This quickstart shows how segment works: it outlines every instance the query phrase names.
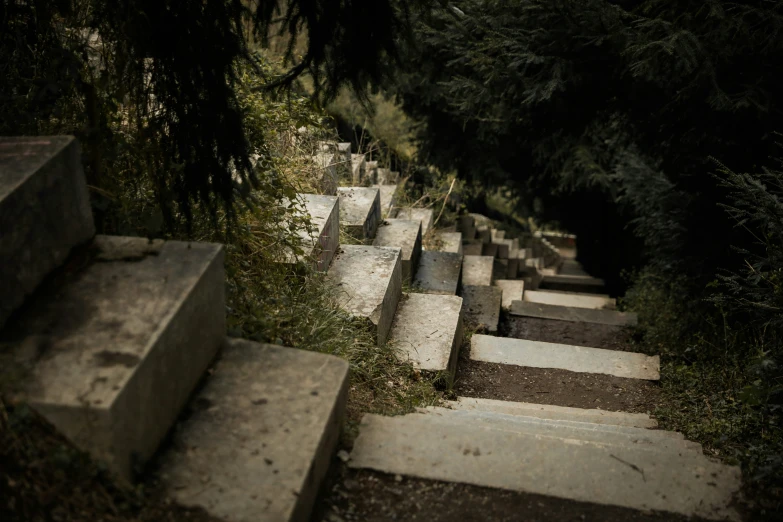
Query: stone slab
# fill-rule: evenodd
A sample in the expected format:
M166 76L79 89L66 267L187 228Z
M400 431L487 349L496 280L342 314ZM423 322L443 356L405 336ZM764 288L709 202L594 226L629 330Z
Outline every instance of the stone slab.
M607 297L588 294L568 293L563 293L552 291L535 290L533 291L525 292L524 301L532 303L571 307L586 308L599 310L602 309L612 309L615 305L615 300Z
M497 429L423 414L411 414L395 417L365 414L348 465L354 468L369 468L388 473L545 495L596 504L613 505L645 511L656 510L714 519L741 520L732 504L741 487L741 474L738 467L724 466L692 451L677 451L613 445Z
M605 283L603 279L590 277L556 274L545 277L541 285L543 289L552 290L558 290L585 293L601 293L604 289Z
M485 286L469 286L465 285L462 289L462 294L464 301L464 313L466 322L471 326L492 333L497 332L500 314L502 291L499 287Z
M338 164L335 160L334 152L319 152L312 157L313 161L321 171L319 175L319 187L324 194L331 195L335 195L339 184Z
M637 314L619 312L615 310L598 310L583 308L541 304L522 301L514 301L510 309L513 315L565 321L604 324L618 326L632 326L637 324Z
M586 277L590 275L584 270L579 262L573 259L564 259L560 269L560 274Z
M381 218L380 191L376 188L352 187L342 187L337 190L340 201L340 223L352 234L361 238L373 238Z
M362 183L366 176L366 158L364 154L352 154L351 158L352 174L352 181L354 185L358 185Z
M503 259L509 259L510 246L511 240L500 240L496 242L491 243L496 246L496 257Z
M387 168L377 168L377 183L382 185L395 184L399 181L399 172L393 171Z
M554 420L561 420L641 428L654 428L658 426L657 421L646 414L638 413L615 412L596 409L584 409L541 404L506 401L478 398L458 397L456 401L447 401L446 405L453 409L484 411Z
M471 340L471 359L479 361L528 367L561 369L575 372L605 374L619 377L649 380L659 380L660 356L649 356L644 354L543 342L521 339L495 337L484 335L474 335Z
M77 446L108 464L109 468L127 479L152 456L222 343L226 328L224 289L223 246L215 244L153 241L142 238L96 236L80 267L47 285L24 307L13 327L5 329L2 341L25 346L34 366L25 391L25 400Z
M462 233L458 232L439 232L438 237L442 243L439 251L445 252L456 253L461 255L463 254Z
M481 256L483 251L483 243L466 243L468 244L463 243L463 254L467 256Z
M521 300L525 289L525 284L524 280L511 280L499 279L494 281L494 285L502 289L502 297L501 304L504 309L511 309L511 303L516 300Z
M483 243L491 243L491 230L489 226L485 225L480 225L476 227L476 238L480 240Z
M455 253L432 251L422 251L418 266L412 286L416 291L431 294L456 295L460 284L462 268L462 256Z
M493 281L497 279L506 279L508 272L508 259L503 259L495 258L493 262Z
M345 311L353 316L367 321L376 337L378 344L383 345L386 341L397 306L401 296L402 281L401 248L354 245L342 245L338 251L327 274L327 279L335 286L335 296L338 303Z
M496 240L501 240L505 238L506 231L502 230L494 229L495 228L491 229L491 240L494 244L495 243L499 242Z
M372 188L377 188L380 192L380 200L381 214L383 218L389 217L393 211L395 200L395 194L397 190L397 185L385 185L372 185Z
M397 210L396 216L398 219L417 220L421 221L422 225L422 235L426 235L433 225L434 213L433 209L423 208L402 208Z
M493 273L493 258L486 256L465 255L463 259L462 280L463 285L480 286L491 286Z
M43 136L39 137L0 137L0 261L0 287L2 291L0 302L0 329L15 308L19 307L49 273L65 261L74 247L89 240L95 233L87 186L81 163L80 148L76 139L70 136Z
M303 229L299 230L299 246L304 252L305 257L313 260L318 271L327 271L335 252L339 246L339 200L337 196L306 194L299 194L298 197L304 206L304 210L310 218L312 230ZM291 252L285 260L289 263L295 263L301 260Z
M410 283L418 267L422 249L422 241L421 222L401 219L387 219L382 221L377 230L373 245L381 247L397 247L401 248L402 276L402 281Z
M474 217L467 215L462 216L458 216L457 221L457 230L463 234L463 240L471 240L475 239L476 233L476 229Z
M517 279L519 276L519 259L515 257L510 257L507 261L507 273L505 277L508 279Z
M486 256L493 257L497 257L498 251L498 245L493 243L482 243L482 251L481 255Z
M452 295L436 295L412 293L404 295L399 304L392 326L389 339L401 360L411 362L415 368L426 371L439 372L446 372L452 381L456 371L459 349L462 343L462 298Z
M162 456L158 476L167 496L184 506L204 508L211 516L232 522L281 521L308 520L320 486L326 475L339 438L347 401L349 368L347 362L334 356L235 339L227 342L216 365L191 403L192 414L176 429L171 448Z

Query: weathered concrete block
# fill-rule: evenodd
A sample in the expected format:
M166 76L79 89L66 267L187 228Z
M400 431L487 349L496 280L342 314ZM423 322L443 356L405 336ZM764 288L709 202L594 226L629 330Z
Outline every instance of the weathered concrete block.
M554 291L535 290L525 293L524 300L533 303L595 309L613 309L615 306L615 299L604 296L589 294L582 294Z
M402 281L401 266L401 248L354 245L342 245L338 251L328 272L328 280L334 285L337 302L345 311L353 316L367 321L376 337L379 345L383 345L386 341L397 306L401 296Z
M501 288L489 286L463 286L462 290L462 294L464 301L464 310L465 320L470 326L485 330L491 333L497 332L500 315L502 292Z
M410 283L418 266L422 251L422 243L421 222L398 219L386 219L379 225L373 245L383 247L397 247L401 248L402 281Z
M426 371L447 372L452 380L456 371L459 349L462 343L462 298L451 295L433 295L412 293L404 295L399 304L389 337L401 360L411 362L414 367Z
M313 161L321 171L319 182L321 191L325 194L330 195L335 195L339 184L339 175L337 165L335 161L333 152L319 152L312 157Z
M366 161L365 171L367 178L371 184L376 184L378 183L377 179L378 161Z
M525 282L522 280L504 280L500 279L494 281L495 286L499 287L503 291L501 304L503 308L510 309L513 301L522 300L525 288Z
M574 259L564 259L559 271L560 274L565 275L571 275L585 277L589 277L589 274L584 270L579 262Z
M507 277L508 269L508 260L495 258L493 261L493 281L497 279L504 279Z
M373 238L381 218L380 191L376 188L351 187L346 188L342 187L337 190L340 201L340 223L352 234L361 238Z
M297 195L302 201L305 211L310 218L312 230L303 229L299 231L300 248L304 251L306 257L314 260L316 269L320 271L327 270L339 245L339 200L337 196L306 194ZM303 261L292 252L286 258L287 263L295 263Z
M535 341L482 335L474 335L471 339L471 359L481 361L539 368L552 368L584 373L594 373L612 375L619 377L652 380L659 380L660 356L648 356L643 354Z
M399 172L394 171L394 172L387 168L377 168L377 183L382 185L397 184L399 180Z
M422 251L418 269L412 285L417 291L433 294L455 295L459 289L462 267L462 256L454 253L431 251Z
M542 289L566 291L584 293L598 293L604 291L604 280L598 278L555 274L557 275L546 276L541 285Z
M63 280L44 288L25 308L13 327L5 330L3 340L12 344L21 342L35 347L34 366L25 391L25 400L81 449L87 451L124 477L131 478L135 469L152 456L218 349L225 334L223 247L217 244L151 241L144 238L96 236L83 269L64 275Z
M463 235L463 240L474 240L476 233L475 221L473 217L469 215L462 215L457 218L457 231L460 231Z
M227 341L219 360L191 404L192 413L176 430L171 448L162 457L158 477L167 495L183 506L203 507L213 517L236 522L308 520L320 485L325 477L338 442L345 411L348 392L348 362L336 357L307 351L255 343L239 339Z
M88 192L82 167L78 142L71 136L0 138L0 285L2 292L0 303L0 330L8 317L35 289L47 274L64 262L74 247L89 240L95 233Z
M491 243L491 231L489 226L485 225L477 226L476 233L476 238L480 240L483 243Z
M396 218L400 219L415 220L421 221L422 225L422 235L426 235L433 225L433 209L421 208L401 208L397 210Z
M462 235L460 232L439 232L438 237L442 243L440 251L460 254L463 254Z
M360 185L366 177L366 156L363 154L352 154L351 158L352 174L352 181L354 185Z
M510 257L507 261L508 264L507 267L508 268L506 278L509 279L515 279L519 277L519 259L515 257Z
M477 286L491 286L493 273L493 258L486 256L465 255L463 258L462 280L464 285Z
M491 241L494 243L499 243L498 239L499 240L501 240L505 238L506 231L493 228L491 230Z
M585 308L569 307L526 302L522 301L516 301L512 303L511 312L514 315L575 322L580 322L624 326L637 324L637 313L624 313L613 310L597 310Z
M493 243L483 243L482 247L482 251L481 255L486 256L493 257L497 257L498 251L498 245Z
M376 185L372 185L372 188L377 188L380 192L380 200L381 214L384 219L389 217L393 211L395 200L395 196L398 186L396 185Z
M463 254L466 256L470 255L471 256L481 256L483 251L483 243L463 243Z

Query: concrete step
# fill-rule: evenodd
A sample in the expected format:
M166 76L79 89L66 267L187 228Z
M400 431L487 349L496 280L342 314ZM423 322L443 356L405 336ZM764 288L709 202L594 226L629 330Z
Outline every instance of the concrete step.
M603 279L590 277L555 274L557 275L546 276L541 285L542 289L551 290L558 290L583 293L601 293L604 289L605 283Z
M430 406L416 409L421 413L435 415L472 424L480 424L497 429L539 434L543 436L557 437L605 444L675 451L693 451L699 454L703 453L701 445L684 439L681 433L667 431L562 420L554 420L492 412L480 411L454 410L447 408Z
M471 240L475 239L476 231L475 221L473 217L469 215L464 215L457 218L457 231L461 232L463 236L463 240Z
M494 258L486 256L465 255L463 259L462 278L463 285L478 286L491 286L493 277L493 262Z
M94 236L95 232L86 182L82 168L79 143L72 136L42 136L38 137L0 137L0 238L0 284L3 294L0 304L0 329L13 311L20 306L50 272L65 262L73 247L84 243Z
M387 185L396 184L399 180L399 172L393 171L387 168L378 168L377 173L377 179L376 183L380 185Z
M431 294L455 295L459 288L461 277L463 256L455 253L432 251L425 251L421 253L418 267L412 285L416 291Z
M521 339L505 338L483 335L474 335L471 340L471 359L479 361L528 367L561 369L575 372L613 375L619 377L649 380L659 380L660 359L658 355L648 356L643 354L544 342Z
M352 181L354 185L360 185L366 177L366 164L367 166L366 157L364 154L352 154L351 157Z
M417 221L398 219L384 219L378 227L373 245L381 247L397 247L401 249L402 277L403 283L410 283L418 267L422 251L422 239L421 222Z
M470 255L473 256L481 256L483 251L483 244L479 242L480 243L465 243L463 240L463 254L466 256Z
M380 205L382 218L388 218L393 210L395 202L395 195L397 188L397 184L387 184L379 185L375 184L370 188L377 188L380 193Z
M590 275L584 270L579 262L574 259L564 259L560 269L559 273L563 275L571 275L585 277Z
M452 381L456 371L459 350L462 343L463 330L462 321L462 298L451 295L412 294L404 294L398 306L391 330L389 339L401 360L411 362L416 369L432 372L446 372Z
M298 198L303 204L305 213L310 217L312 229L309 233L305 228L299 231L300 248L304 251L304 257L315 260L315 268L320 271L327 270L339 245L339 198L335 196L308 194L299 194ZM291 251L285 261L289 263L296 263L302 260Z
M597 310L585 308L560 306L519 301L513 301L510 312L514 315L566 321L613 325L618 326L631 326L637 324L637 314L619 312L615 310Z
M476 327L491 333L497 332L500 315L502 292L501 288L490 286L473 286L463 285L462 290L462 294L464 301L464 311L466 323L471 327Z
M495 242L491 243L495 248L496 252L495 256L500 259L508 259L510 250L510 239L507 244L506 242Z
M517 279L519 276L519 266L520 260L515 257L510 257L507 261L507 272L504 278L509 279Z
M495 258L493 261L493 273L492 280L503 279L507 279L509 269L508 264L508 259L503 259Z
M502 289L502 297L501 304L503 308L510 309L512 301L521 300L523 293L524 295L525 284L524 280L515 280L499 279L494 281L494 285Z
M411 414L397 417L365 415L349 461L349 467L374 469L382 472L539 494L597 504L614 505L641 510L658 510L719 520L740 520L731 505L741 486L740 468L722 465L692 451L653 450L648 448L605 444L503 430L429 415Z
M340 201L340 222L351 234L362 239L374 237L377 227L381 220L380 191L375 188L353 187L341 187L337 191Z
M481 255L491 257L498 257L498 245L493 243L482 243L482 250Z
M4 332L2 341L19 346L33 367L23 398L80 448L107 463L110 469L129 479L152 456L219 347L225 334L223 246L215 244L153 241L142 238L97 236L82 259L36 294Z
M379 345L383 345L386 341L397 306L401 296L402 281L401 252L400 248L353 245L343 245L339 249L326 276L335 287L335 296L339 305L352 316L366 320L375 335Z
M172 445L162 456L158 475L167 495L184 506L202 508L214 517L235 522L308 520L319 488L326 475L339 438L347 401L349 368L346 361L333 356L236 339L227 341L219 360L191 403L192 414L174 431Z
M503 240L505 237L506 231L502 230L498 230L492 227L491 232L491 241L496 244L499 240Z
M532 303L593 309L600 310L613 309L616 305L616 300L608 297L589 294L584 294L565 292L536 290L525 292L524 301Z
M335 154L331 151L321 151L312 156L312 160L321 171L319 175L319 187L324 194L331 195L336 195L339 184L338 163L335 159Z
M377 179L378 161L366 161L365 168L365 179L368 179L371 184L377 183Z
M462 238L462 233L458 232L438 232L437 236L441 243L439 251L444 252L454 253L462 255L463 253Z
M433 209L423 208L399 208L396 212L395 217L399 219L414 220L422 221L422 235L426 235L433 225L434 213Z
M479 239L483 243L491 243L491 228L487 225L478 225L476 228L476 239Z
M615 412L596 409L585 409L539 404L464 397L458 397L456 401L447 401L446 405L453 409L492 412L554 420L559 420L641 428L654 428L658 426L656 421L646 414L638 413Z

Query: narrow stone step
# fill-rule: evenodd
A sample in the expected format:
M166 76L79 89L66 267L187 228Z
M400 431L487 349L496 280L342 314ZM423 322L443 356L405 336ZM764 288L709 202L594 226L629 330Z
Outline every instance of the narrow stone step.
M598 310L585 308L571 307L525 302L524 301L513 301L510 312L514 315L566 321L602 324L618 326L632 326L637 324L637 314L620 312L613 310Z
M502 291L500 288L491 286L471 286L463 285L462 290L462 294L464 301L464 311L466 322L472 327L485 330L491 333L497 332L500 314Z
M524 280L513 280L499 279L494 281L494 285L502 289L502 297L501 304L503 308L510 309L512 302L516 300L521 300L523 294L525 289L525 284Z
M692 451L702 454L702 447L697 443L686 440L682 435L676 432L581 422L544 419L493 412L457 410L440 407L417 408L420 413L444 417L472 424L480 424L497 429L530 433L536 433L546 436L615 445L675 451Z
M377 173L377 179L376 184L382 185L397 184L399 180L399 172L394 172L387 168L378 168Z
M381 214L383 218L389 217L394 208L395 200L395 195L397 188L397 184L385 184L383 185L372 185L371 189L376 187L379 191Z
M462 233L458 232L438 232L438 238L441 243L439 250L442 252L448 252L463 255L462 237Z
M560 274L567 275L581 276L585 277L590 275L584 270L579 262L574 259L564 259L560 269Z
M510 245L511 241L509 240L507 244L504 240L500 240L500 242L495 242L491 243L496 247L496 256L500 259L508 259L510 251Z
M572 307L584 308L600 310L605 309L612 309L615 305L615 300L611 298L602 296L596 296L591 294L563 293L552 291L535 290L525 292L524 297L524 301L533 303Z
M483 244L479 242L479 243L463 243L463 254L466 256L481 256L483 251Z
M14 309L18 308L49 273L64 262L74 247L87 241L94 236L95 231L86 182L81 163L79 145L75 138L68 136L43 136L39 137L0 137L0 222L2 226L0 248L0 287L2 291L0 302L0 329Z
M422 235L426 235L433 225L434 213L433 209L423 208L401 208L396 211L395 217L399 219L414 220L422 221Z
M558 290L585 293L598 293L603 291L605 284L604 280L598 278L557 274L544 277L541 285L543 289L552 290Z
M303 228L299 232L300 246L304 252L305 257L315 260L316 269L320 271L327 270L339 245L339 200L337 196L306 194L299 194L298 198L302 201L306 213L310 218L312 228L311 232ZM301 261L292 251L285 260L289 263L296 263Z
M321 151L312 156L312 160L321 171L319 182L319 187L324 194L331 195L336 195L339 184L338 165L336 161L334 152L328 151Z
M508 259L503 259L495 258L493 261L493 275L492 277L493 281L499 279L506 279L508 276Z
M619 377L649 380L659 380L660 357L643 354L519 339L505 338L483 335L474 335L471 340L471 360L538 368L552 368L584 373L594 373L612 375Z
M437 372L447 372L451 381L454 377L463 334L462 319L462 298L451 295L433 295L412 293L404 294L398 306L389 338L402 361L411 361L414 367L424 371Z
M503 430L420 414L396 417L365 415L349 461L349 467L374 469L382 472L546 495L591 503L621 506L641 510L657 510L715 519L740 520L731 505L741 486L740 468L721 465L693 451L680 452L596 443Z
M381 218L380 191L376 188L352 187L346 188L342 187L337 190L340 201L340 223L352 234L360 238L373 238Z
M377 179L378 161L366 161L365 168L366 179L368 179L372 185L377 183Z
M476 229L476 238L480 240L483 243L491 243L491 230L489 226L485 225L479 225Z
M458 397L457 401L447 401L446 403L450 408L471 411L484 411L554 420L560 420L643 428L655 428L659 425L648 414L636 413L616 412L594 409L585 409L539 404L464 397Z
M354 185L358 185L362 183L366 176L366 156L363 154L352 154L351 158L352 176L352 181Z
M478 286L491 286L493 273L493 258L486 256L465 255L463 259L462 280L463 285Z
M332 356L284 347L260 344L237 339L227 341L219 360L192 402L192 414L176 429L171 446L162 456L158 475L167 495L184 506L204 508L213 517L239 522L308 520L320 485L325 477L339 438L347 401L349 365L343 360Z
M422 241L421 222L401 219L387 219L380 222L373 245L381 247L397 247L401 248L402 276L403 282L410 283L418 267L422 249Z
M507 273L505 278L510 279L517 279L519 276L519 264L520 260L515 257L510 257L507 261Z
M482 243L482 250L481 255L491 257L498 257L498 245L493 243Z
M43 288L21 311L13 326L4 330L2 342L20 344L34 366L24 393L26 401L78 446L127 479L152 456L219 347L225 334L223 247L217 244L152 241L142 238L97 236L78 266Z
M401 252L400 248L353 245L343 245L339 249L326 276L335 287L335 294L338 304L347 312L355 317L365 319L371 327L380 346L386 342L394 314L401 296L402 281Z
M491 228L491 240L493 243L497 243L499 239L500 240L501 240L505 238L506 231L502 230L498 230L493 228L492 230Z
M462 262L463 256L455 253L432 251L424 251L421 254L418 267L412 285L416 291L431 294L456 295L461 280Z
M469 215L465 215L457 217L457 230L463 234L463 240L473 240L476 234L476 230L475 221L473 217Z

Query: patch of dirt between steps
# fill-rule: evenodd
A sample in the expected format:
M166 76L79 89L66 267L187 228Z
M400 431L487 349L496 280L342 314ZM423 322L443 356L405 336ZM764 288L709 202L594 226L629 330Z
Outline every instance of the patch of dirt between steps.
M688 520L695 522L702 520L666 513L644 513L630 509L572 501L540 495L515 492L463 484L398 476L367 470L350 470L341 462L327 487L325 497L311 517L311 522L379 522L384 521L515 522L680 522Z
M460 396L581 408L638 413L650 413L654 410L660 395L660 387L652 382L600 374L581 373L557 369L533 368L476 361L461 357L455 383L455 394Z
M631 331L628 327L599 324L594 324L515 316L508 314L504 314L499 327L499 336L513 338L555 343L615 350L620 351L637 351L631 342Z

